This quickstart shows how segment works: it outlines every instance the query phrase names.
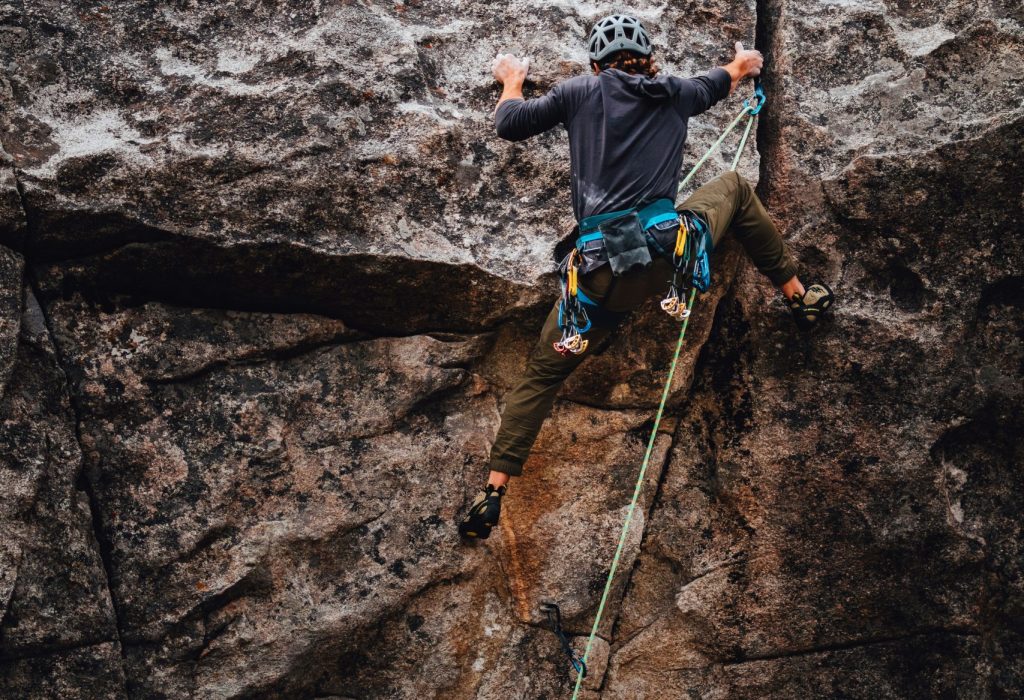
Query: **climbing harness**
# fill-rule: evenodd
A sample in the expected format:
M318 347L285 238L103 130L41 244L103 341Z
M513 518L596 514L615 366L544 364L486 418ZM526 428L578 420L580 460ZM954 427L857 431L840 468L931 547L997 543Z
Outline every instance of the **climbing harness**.
M682 284L690 283L689 296L685 305L679 295L672 297L673 301L663 300L662 308L683 322L679 335L632 498L628 508L618 543L583 656L579 663L585 668L612 586L653 451L660 424L667 402L688 325L689 318L698 287L691 272L689 279L683 274ZM735 170L753 124L766 99L759 80L755 80L754 105L750 99L744 101L742 110L682 181L679 188L680 193L695 173L721 144L727 136L746 115L748 122L729 170ZM698 234L694 229L699 217L695 217L687 221L685 213L679 217L680 223L673 255L674 260L681 258L685 265L691 262L696 266L696 246L691 240L697 237L704 241L708 233L704 222L699 222L705 229ZM577 700L585 674L578 672L571 700ZM693 253L690 259L685 259L688 245ZM677 280L674 276L672 284L676 286Z
M670 221L678 221L676 243L671 256L673 274L666 297L661 302L661 308L677 321L683 320L692 309L684 300L688 289L705 292L710 285L711 228L694 212L677 212L671 199L663 198L642 206L587 217L581 221L576 245L558 264L562 293L558 316L561 338L553 344L555 351L564 356L584 353L590 343L583 336L593 325L585 306L599 307L579 289L578 277L607 264L616 276L651 264L650 249L665 253L652 229ZM680 194L697 171L718 148L744 117L748 120L729 170L736 169L756 117L766 100L760 81L756 81L753 99L744 100L742 110L679 184Z
M562 332L561 338L553 344L555 350L564 356L583 353L589 343L581 336L592 326L590 317L584 306L590 306L594 312L600 305L588 297L578 286L578 277L607 264L616 277L638 268L643 269L652 263L651 248L662 253L662 248L652 230L680 218L671 199L663 198L629 209L610 212L585 218L579 223L580 234L573 249L559 262L558 270L561 281L562 298L559 305L558 324Z
M546 613L549 621L555 634L559 637L563 650L567 655L572 666L580 677L585 677L587 672L586 665L576 652L571 647L569 640L562 627L560 609L556 603L546 601L541 603L540 607L541 611Z

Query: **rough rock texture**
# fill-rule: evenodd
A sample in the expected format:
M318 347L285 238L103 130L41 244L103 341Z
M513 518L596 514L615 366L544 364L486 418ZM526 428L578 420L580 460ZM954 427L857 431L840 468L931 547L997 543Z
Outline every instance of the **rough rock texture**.
M769 207L786 219L798 255L843 294L833 327L808 342L796 342L775 314L765 313L763 285L749 269L721 305L703 356L618 627L606 696L686 695L698 691L705 697L1009 697L1021 693L1021 476L1022 256L1020 237L1024 180L1014 165L1024 134L1020 95L1021 12L995 6L979 16L974 5L954 3L940 11L906 5L769 3L761 16L772 66L768 86L775 101L761 132Z
M76 485L82 458L66 381L35 298L28 292L15 354L0 403L3 419L0 425L0 481L0 519L4 535L0 548L0 600L4 610L0 625L0 697L119 697L125 692L117 629L108 582L94 535L87 493ZM5 289L20 289L21 278L5 275ZM5 249L7 259L19 259Z
M504 393L516 379L552 297L551 250L570 225L566 137L555 132L520 145L498 141L489 120L497 91L486 70L498 50L531 54L533 92L585 70L582 37L607 8L581 3L388 2L65 3L41 0L0 4L0 582L0 697L263 698L566 698L574 678L538 604L557 599L577 648L590 627L649 432L678 327L649 304L571 377L490 541L460 544L454 523L482 480ZM961 2L714 0L705 3L637 4L667 71L693 74L727 59L734 40L755 41L768 55L768 103L745 165L812 279L825 279L841 294L834 321L812 338L798 336L770 289L730 243L717 253L714 288L700 300L583 695L590 698L1016 697L1024 692L1024 591L1021 520L1024 345L1024 179L1018 166L1024 134L1024 11L1016 0ZM741 94L691 124L690 163L740 108ZM734 140L701 177L725 168Z

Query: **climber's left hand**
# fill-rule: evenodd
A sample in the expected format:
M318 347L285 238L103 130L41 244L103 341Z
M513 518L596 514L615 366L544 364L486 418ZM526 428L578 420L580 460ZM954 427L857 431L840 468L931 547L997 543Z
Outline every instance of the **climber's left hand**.
M734 90L739 82L749 77L758 77L763 67L764 59L760 51L752 49L744 49L742 42L735 42L735 56L732 62L722 67L730 74L731 81L730 92Z
M492 64L492 71L495 78L499 83L508 86L521 86L525 80L529 67L530 59L526 57L520 59L512 54L498 54Z

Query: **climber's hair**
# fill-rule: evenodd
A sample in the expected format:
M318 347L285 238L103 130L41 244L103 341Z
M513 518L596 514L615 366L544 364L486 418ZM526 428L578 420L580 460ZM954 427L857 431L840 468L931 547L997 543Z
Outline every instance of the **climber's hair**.
M657 74L658 70L653 60L653 55L644 56L628 50L620 50L609 55L600 61L591 63L596 72L608 69L616 69L631 74L640 74L649 77L653 77Z

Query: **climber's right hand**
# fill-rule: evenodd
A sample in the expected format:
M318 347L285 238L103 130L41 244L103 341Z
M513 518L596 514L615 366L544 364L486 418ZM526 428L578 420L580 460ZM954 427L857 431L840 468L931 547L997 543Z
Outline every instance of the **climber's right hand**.
M492 64L492 71L495 78L498 82L506 86L521 86L525 80L529 67L530 59L525 57L521 60L512 54L498 54Z

